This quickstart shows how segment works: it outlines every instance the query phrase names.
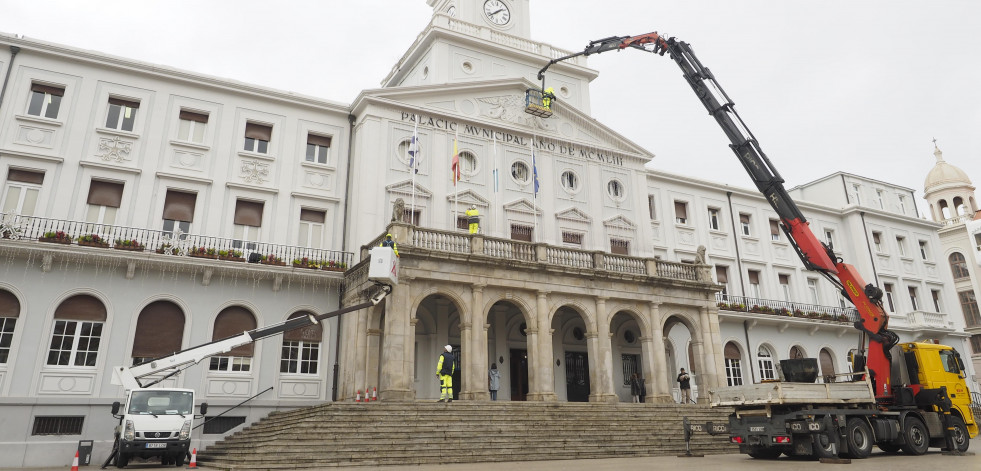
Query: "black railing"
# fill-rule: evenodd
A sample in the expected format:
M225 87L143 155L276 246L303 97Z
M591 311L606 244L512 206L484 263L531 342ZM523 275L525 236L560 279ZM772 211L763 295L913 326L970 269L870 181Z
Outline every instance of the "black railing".
M971 401L970 407L974 417L976 423L981 423L981 393L977 392L971 392Z
M167 255L242 261L272 265L290 265L314 268L346 270L353 260L353 253L346 252L217 237L195 234L138 228L27 216L11 215L0 213L0 239L14 240L19 239L139 252L154 252Z
M825 320L852 323L859 320L858 312L853 308L845 308L833 306L827 306L804 303L730 295L722 293L716 293L717 307L722 310L809 319Z

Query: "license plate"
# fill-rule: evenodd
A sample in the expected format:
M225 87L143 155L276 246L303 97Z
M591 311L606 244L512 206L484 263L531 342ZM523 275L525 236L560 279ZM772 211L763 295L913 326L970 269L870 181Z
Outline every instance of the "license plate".
M167 447L167 443L146 443L144 448L165 448Z

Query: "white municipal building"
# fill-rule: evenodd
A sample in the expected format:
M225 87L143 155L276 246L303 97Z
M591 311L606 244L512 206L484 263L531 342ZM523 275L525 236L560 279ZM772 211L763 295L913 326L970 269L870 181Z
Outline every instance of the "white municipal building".
M525 91L538 85L536 74L550 59L574 53L537 42L530 35L529 0L428 0L434 15L379 87L364 90L351 104L331 101L6 34L0 35L0 412L0 451L4 466L66 465L79 440L95 440L97 462L107 456L115 423L109 408L124 392L110 383L112 366L134 363L291 318L361 303L369 293L365 251L391 232L401 255L400 283L383 304L208 359L163 383L195 389L218 418L195 432L198 449L276 410L355 398L369 389L383 401L438 398L435 363L444 345L451 344L460 358L454 393L462 400L489 401L487 370L495 362L503 375L498 400L630 402L629 376L635 371L648 380L647 402L676 402L678 368L692 371L694 396L705 402L708 388L775 378L781 358L818 357L822 376L849 371L848 354L857 347L856 315L828 282L805 270L758 191L656 170L653 154L591 118L589 84L600 74L581 57L552 66L548 78L558 98L548 119L525 113ZM847 173L837 173L790 189L816 233L885 292L892 327L903 339L948 343L978 364L981 330L976 297L981 269L981 226L972 219L978 208L968 176L950 170L937 150L938 171L925 181L932 215L917 214L915 190ZM471 236L463 213L474 205L481 215L480 231ZM459 154L461 180L454 185L450 169L455 146ZM413 134L419 138L417 159L410 164Z

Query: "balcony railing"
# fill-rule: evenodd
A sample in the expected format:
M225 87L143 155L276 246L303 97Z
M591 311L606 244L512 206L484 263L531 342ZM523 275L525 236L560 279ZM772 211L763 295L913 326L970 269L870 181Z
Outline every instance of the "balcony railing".
M833 306L827 306L767 299L755 298L717 293L716 298L719 309L723 310L807 319L825 320L846 323L853 323L859 320L858 312L853 308L845 308Z
M128 227L0 213L0 240L31 240L69 245L78 245L143 253L154 252L167 255L242 261L272 265L294 265L312 268L343 270L349 266L354 254L347 252L292 246L262 242L231 239L203 235Z

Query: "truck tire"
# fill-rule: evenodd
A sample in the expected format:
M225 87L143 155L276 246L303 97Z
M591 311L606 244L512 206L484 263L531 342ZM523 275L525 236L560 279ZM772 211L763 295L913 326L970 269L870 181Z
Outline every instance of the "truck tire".
M846 457L857 459L863 459L869 457L872 451L873 441L872 431L869 425L862 418L849 418L846 424L845 431L845 442L848 450Z
M183 467L184 463L185 456L183 452L180 452L175 455L174 456L174 465L177 467Z
M122 450L119 450L116 457L115 464L117 468L124 468L128 463L129 456L123 453Z
M960 417L951 415L950 422L953 429L953 439L956 451L963 453L969 449L970 442L970 438L968 430L964 422ZM943 447L946 448L946 440Z
M903 431L904 443L901 448L907 455L923 455L928 451L930 443L929 433L923 421L913 415L905 417Z
M837 433L829 430L824 432L816 433L812 434L813 456L818 459L825 458L836 458L839 449L837 437Z

